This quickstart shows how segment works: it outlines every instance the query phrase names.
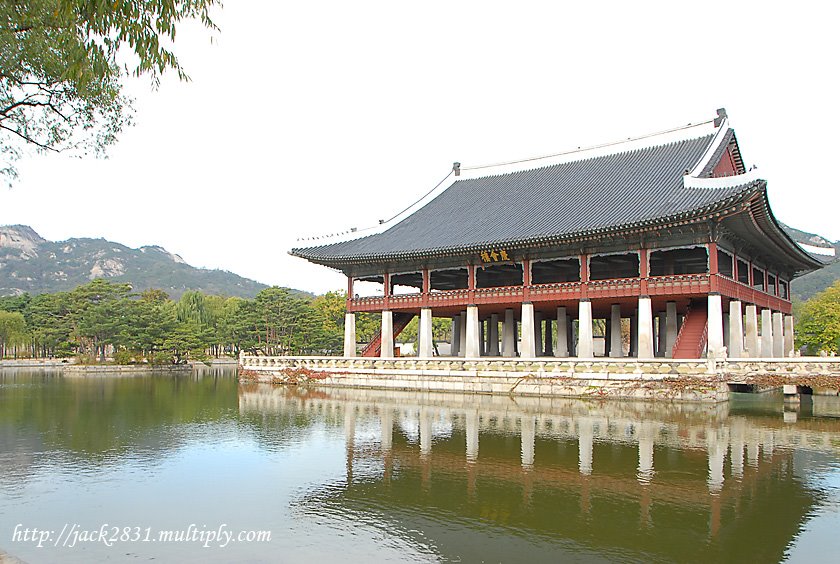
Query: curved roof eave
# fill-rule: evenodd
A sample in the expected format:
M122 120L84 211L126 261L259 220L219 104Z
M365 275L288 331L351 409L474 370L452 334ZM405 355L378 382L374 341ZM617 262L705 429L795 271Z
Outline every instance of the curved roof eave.
M461 256L481 251L489 247L505 247L510 250L523 249L560 243L568 243L601 237L616 233L645 231L663 226L694 223L712 214L716 214L740 202L747 202L755 193L763 191L765 183L761 181L754 181L742 186L741 190L718 201L701 206L695 209L687 210L665 217L647 219L629 224L610 226L571 233L535 235L524 239L489 241L467 245L457 245L384 254L343 255L327 257L305 252L311 248L296 248L289 251L290 255L300 257L315 263L341 270L358 263L384 263L410 261L432 257L436 258Z

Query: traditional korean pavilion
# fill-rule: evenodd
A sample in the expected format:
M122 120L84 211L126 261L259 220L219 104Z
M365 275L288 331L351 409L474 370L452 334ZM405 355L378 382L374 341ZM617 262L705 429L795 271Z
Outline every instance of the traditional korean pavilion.
M697 126L540 160L470 170L455 163L447 184L392 227L373 235L319 246L293 249L291 254L345 273L349 277L344 356L356 356L355 319L356 312L381 312L383 332L362 351L363 356L394 356L394 339L415 315L420 317L419 357L433 357L432 317L453 318L451 354L468 357L595 357L596 334L603 334L603 353L609 357L666 358L737 357L787 357L794 352L789 282L797 276L821 267L822 263L797 245L781 228L768 205L767 182L745 168L737 139L722 109L715 120ZM382 295L362 297L353 292L357 281L382 283Z

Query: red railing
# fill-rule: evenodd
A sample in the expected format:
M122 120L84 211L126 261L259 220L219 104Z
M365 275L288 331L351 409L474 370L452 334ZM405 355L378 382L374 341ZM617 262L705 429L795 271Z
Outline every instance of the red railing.
M385 309L402 310L417 310L423 307L441 307L491 304L520 303L526 298L532 302L569 301L585 298L620 298L637 296L644 294L655 296L703 296L715 290L725 296L790 314L791 305L789 301L752 288L739 282L720 275L700 274L683 274L678 275L657 276L646 278L622 278L581 282L568 282L522 286L511 286L475 289L462 289L398 295L354 298L348 301L348 309L352 312L371 312Z

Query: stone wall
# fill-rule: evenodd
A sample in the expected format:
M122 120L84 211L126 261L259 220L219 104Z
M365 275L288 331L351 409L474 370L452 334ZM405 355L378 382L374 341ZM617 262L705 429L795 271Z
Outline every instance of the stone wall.
M453 358L427 359L399 358L277 357L243 357L241 361L241 379L266 382L315 384L324 386L554 397L578 397L656 399L716 402L727 400L727 385L716 369L716 361L678 360L647 361L608 359L498 359L463 359Z

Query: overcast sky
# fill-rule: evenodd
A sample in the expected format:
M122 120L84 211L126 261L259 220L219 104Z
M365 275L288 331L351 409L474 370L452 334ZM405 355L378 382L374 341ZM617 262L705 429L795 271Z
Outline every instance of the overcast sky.
M319 292L346 287L344 276L287 255L297 238L368 226L395 214L434 186L458 160L466 167L560 152L712 119L717 108L726 106L747 166L756 165L767 180L772 208L779 221L840 240L837 186L832 171L840 122L837 100L837 10L832 3L647 2L453 2L228 1L215 17L222 31L215 36L195 26L180 30L175 47L193 82L182 83L169 76L155 92L145 79L128 86L136 101L136 126L126 131L106 160L33 155L19 163L20 179L11 189L0 188L0 224L28 224L46 238L101 237L131 246L159 244L195 266L224 269L263 282Z

